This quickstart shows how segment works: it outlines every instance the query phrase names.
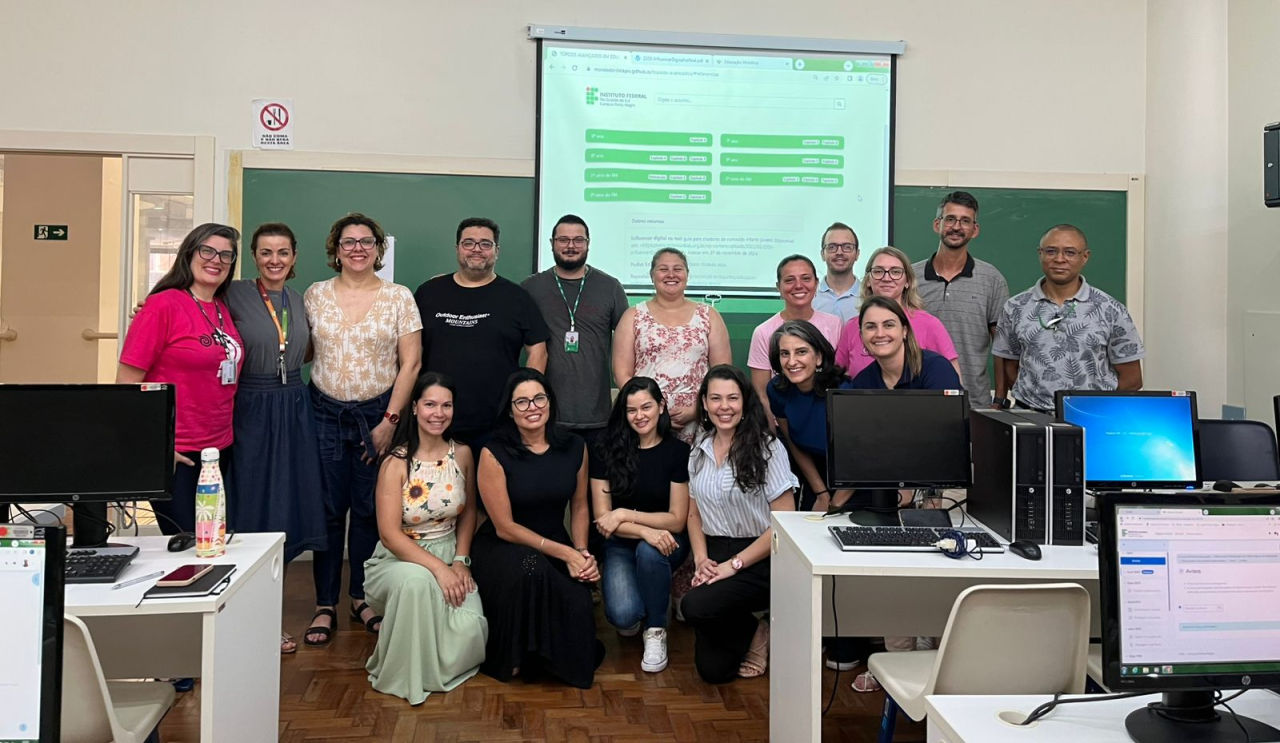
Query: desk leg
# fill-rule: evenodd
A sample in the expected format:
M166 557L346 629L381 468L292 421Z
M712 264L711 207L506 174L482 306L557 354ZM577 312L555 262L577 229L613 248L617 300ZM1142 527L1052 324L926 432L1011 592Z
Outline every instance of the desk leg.
M283 571L282 548L277 548L222 607L221 612L204 616L202 659L200 740L239 743L276 740L278 736L280 667L279 648Z
M772 555L771 578L770 716L770 741L819 741L821 734L820 708L821 704L821 576L814 576L798 549L786 538L777 539L777 551Z

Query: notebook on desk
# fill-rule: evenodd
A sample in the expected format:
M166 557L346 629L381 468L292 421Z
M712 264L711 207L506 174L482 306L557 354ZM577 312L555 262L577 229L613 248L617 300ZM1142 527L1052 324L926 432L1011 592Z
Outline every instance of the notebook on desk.
M199 597L220 594L236 569L235 564L221 564L212 566L209 572L188 586L153 586L144 594L143 599L178 598Z

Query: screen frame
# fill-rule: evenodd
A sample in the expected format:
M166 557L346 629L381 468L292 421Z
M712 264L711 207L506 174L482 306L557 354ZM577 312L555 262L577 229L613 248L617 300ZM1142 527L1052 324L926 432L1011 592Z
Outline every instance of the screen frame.
M1139 489L1197 489L1203 485L1200 451L1198 407L1196 392L1188 390L1057 390L1054 395L1054 415L1057 421L1079 426L1083 431L1085 466L1084 488L1089 491ZM1195 480L1089 480L1088 475L1088 437L1087 428L1066 419L1064 415L1065 400L1070 397L1150 397L1154 398L1183 397L1189 399L1190 428L1195 472Z
M908 389L898 390L876 389L833 389L826 392L827 436L827 465L825 474L827 487L831 489L858 489L963 488L971 487L973 479L972 454L967 452L968 472L965 480L939 480L935 481L911 480L842 480L835 477L836 460L840 447L836 440L836 428L832 423L838 398L859 396L872 397L924 397L957 398L960 409L960 423L965 435L966 452L971 444L971 437L969 420L970 410L967 391L960 389Z
M1228 689L1280 688L1280 671L1255 671L1164 676L1140 675L1120 675L1121 622L1119 608L1119 589L1116 517L1119 507L1129 505L1148 507L1192 508L1200 506L1280 506L1280 493L1217 493L1201 492L1155 496L1149 493L1121 491L1099 494L1097 502L1099 517L1099 583L1103 670L1104 684L1114 692L1131 691L1159 692Z
M45 556L42 619L39 741L58 741L61 736L60 722L62 705L63 648L65 597L66 529L59 525L43 525L0 523L0 539L43 539Z

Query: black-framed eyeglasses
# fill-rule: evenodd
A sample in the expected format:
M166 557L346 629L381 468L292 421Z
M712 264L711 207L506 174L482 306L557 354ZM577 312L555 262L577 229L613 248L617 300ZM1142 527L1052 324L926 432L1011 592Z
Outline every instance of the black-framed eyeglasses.
M950 227L958 225L963 228L970 228L976 225L976 221L969 217L958 217L954 215L947 215L941 220L944 225Z
M857 243L828 243L824 245L824 250L829 253L840 253L851 254L857 251Z
M459 243L459 247L468 250L474 250L489 251L494 249L498 245L494 241L488 240L476 240L468 238L463 240Z
M517 398L512 400L512 404L515 409L522 412L529 410L530 406L539 409L546 408L549 398L545 393L540 393L530 398Z
M1082 255L1085 251L1070 248L1060 249L1056 247L1043 247L1038 249L1039 253L1046 258L1051 260L1056 259L1059 255L1072 262Z
M552 242L558 247L564 248L571 245L575 247L586 247L589 243L589 238L582 236L557 236L552 238Z
M207 261L213 261L215 258L223 264L234 264L237 258L236 252L231 250L224 250L220 251L210 246L204 245L200 245L197 249L197 254L203 259Z
M359 239L353 238L344 238L339 241L338 246L345 252L355 252L359 247L367 251L372 250L377 244L376 237L368 236Z
M882 267L873 267L868 271L872 278L877 279L883 279L887 276L894 280L902 279L905 275L905 270L901 267L884 268Z

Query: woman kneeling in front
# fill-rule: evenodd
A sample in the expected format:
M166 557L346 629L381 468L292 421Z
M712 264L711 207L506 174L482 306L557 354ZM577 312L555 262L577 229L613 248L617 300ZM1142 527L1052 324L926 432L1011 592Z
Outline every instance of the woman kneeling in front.
M376 516L381 540L365 566L365 587L370 603L384 614L374 653L365 665L373 688L420 705L432 691L450 691L475 674L484 657L488 627L470 568L469 551L476 524L474 462L471 449L448 438L453 416L453 384L446 376L431 371L418 377L380 469L376 486Z
M697 403L697 417L701 431L691 453L689 463L691 500L688 527L696 569L691 590L682 601L684 620L695 628L695 665L702 679L712 683L725 683L737 676L748 678L763 675L767 663L769 624L757 620L753 613L769 609L771 510L794 511L793 491L798 482L790 469L785 445L769 432L762 404L742 372L733 366L719 365L711 368L702 382Z

